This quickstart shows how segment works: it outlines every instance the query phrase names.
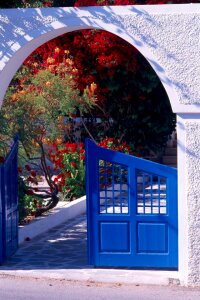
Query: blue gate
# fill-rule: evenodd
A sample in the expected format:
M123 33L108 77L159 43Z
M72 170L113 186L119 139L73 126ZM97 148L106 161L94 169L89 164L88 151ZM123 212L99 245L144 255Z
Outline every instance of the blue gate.
M17 164L18 146L18 142L17 138L16 138L12 147L3 164L0 168L0 231L1 229L0 238L0 263L1 263L15 252L18 246L18 175Z
M132 156L99 147L90 140L86 140L87 199L88 247L89 264L96 266L150 268L177 269L178 265L178 245L177 202L177 170L166 166Z

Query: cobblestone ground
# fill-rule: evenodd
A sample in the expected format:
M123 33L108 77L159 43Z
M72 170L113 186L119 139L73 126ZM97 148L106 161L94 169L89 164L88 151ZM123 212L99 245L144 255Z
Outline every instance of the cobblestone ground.
M43 234L29 241L23 243L19 248L15 254L2 265L0 267L0 277L12 276L20 278L36 278L45 279L49 278L54 279L86 282L107 283L116 283L117 285L126 284L134 284L138 285L143 284L170 285L173 279L174 284L178 284L179 282L178 272L170 271L153 271L125 269L95 268L87 264L87 241L86 216L82 215L77 217L73 220L67 222L54 228Z
M79 268L87 268L87 239L86 220L86 216L82 215L68 222L58 226L39 236L31 240L24 243L19 248L16 253L1 266L0 265L0 270L16 270L21 269L25 270L38 269L56 269Z

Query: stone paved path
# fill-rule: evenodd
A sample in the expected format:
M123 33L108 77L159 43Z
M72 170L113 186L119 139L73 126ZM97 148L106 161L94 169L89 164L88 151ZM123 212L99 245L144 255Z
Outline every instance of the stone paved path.
M49 278L58 280L83 281L99 283L115 283L121 285L122 283L129 284L151 284L170 285L168 284L179 282L178 278L179 276L178 272L170 271L153 271L139 270L123 269L95 268L87 264L87 243L86 220L86 216L82 215L77 217L73 220L67 222L54 228L43 234L21 245L15 254L2 265L0 267L0 276L11 276L23 278L36 278L45 279Z
M72 220L68 221L68 222L58 226L39 236L31 240L24 243L19 248L16 253L1 266L0 265L0 270L17 270L21 269L25 270L40 269L50 269L87 268L87 240L86 219L86 215L82 215Z

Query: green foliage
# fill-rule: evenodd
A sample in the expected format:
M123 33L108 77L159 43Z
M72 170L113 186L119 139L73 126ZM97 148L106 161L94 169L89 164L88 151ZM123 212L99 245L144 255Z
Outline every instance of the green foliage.
M25 202L25 195L26 197L25 190L25 184L22 178L20 176L18 180L19 185L18 194L18 204L19 218L19 222L21 222L28 214L28 212L25 207L26 207Z
M34 210L35 212L38 206L38 205L42 205L42 200L40 199L36 196L29 195L27 194L28 188L23 178L19 176L18 183L19 181L18 198L18 203L19 219L19 223L22 223L26 218L26 217L32 213L33 216L34 214Z
M110 117L113 121L111 125L107 130L106 134L109 136L118 137L123 137L123 139L135 147L139 147L143 149L142 153L145 155L152 151L158 154L164 148L170 135L175 128L176 124L176 117L171 108L169 100L158 78L152 72L146 72L146 69L144 72L145 77L140 76L140 80L135 81L132 83L133 93L130 97L131 101L122 100L119 98L120 90L118 90L111 100L110 98L106 100L106 107L109 112Z
M0 130L0 134L3 140L13 136L18 133L20 141L25 153L30 157L38 153L37 143L42 142L44 138L48 138L54 140L58 137L63 136L63 130L59 127L60 123L60 117L72 114L78 110L82 113L86 112L95 105L95 96L89 96L89 91L87 87L81 95L79 90L77 88L72 76L68 73L65 65L60 64L55 73L48 70L41 70L37 73L29 77L26 75L27 69L23 68L15 77L12 85L8 88L0 116L1 123L5 124ZM20 86L15 84L17 80L21 83L21 79L27 77Z
M107 81L100 81L103 88L109 87L109 92L101 108L106 113L100 115L102 122L95 125L95 123L88 124L91 134L99 140L106 136L110 136L121 139L121 141L125 141L132 145L133 149L139 148L142 156L146 156L151 152L158 154L164 149L171 133L175 130L176 124L176 116L172 111L168 97L159 79L148 63L144 59L141 55L138 55L138 64L140 67L136 72L136 74L130 73L129 80L128 82L124 82L124 72L123 67L119 67L117 73L109 77ZM100 112L96 110L96 116ZM83 128L82 135L85 135Z
M94 84L80 93L76 86L73 74L73 61L68 59L66 63L61 63L57 65L49 64L49 68L30 72L25 66L18 72L13 80L11 85L8 89L0 115L0 121L5 127L0 127L1 151L3 153L10 149L11 140L17 132L20 144L19 152L20 163L21 168L28 159L31 165L44 176L49 186L49 190L45 190L38 194L37 188L33 186L38 184L35 170L29 166L25 165L26 170L22 169L24 180L20 179L19 188L19 210L20 220L24 219L30 212L37 216L54 207L59 202L58 193L58 185L52 179L52 173L47 163L47 158L46 158L48 146L52 139L61 142L64 137L62 120L65 115L70 115L74 113L78 110L82 114L86 112L94 106L96 100L93 92ZM71 169L71 177L74 179L73 183L77 182L77 192L82 193L81 188L78 182L83 179L84 168L82 163L79 163L80 171L77 175ZM70 163L66 156L65 163ZM71 178L69 184L72 184ZM73 194L76 192L74 188Z
M22 0L11 0L9 1L5 1L3 5L2 3L0 6L0 8L15 8L17 7L22 8L37 7L41 7L43 6L43 2L44 2L46 1L42 1L28 0L30 1Z

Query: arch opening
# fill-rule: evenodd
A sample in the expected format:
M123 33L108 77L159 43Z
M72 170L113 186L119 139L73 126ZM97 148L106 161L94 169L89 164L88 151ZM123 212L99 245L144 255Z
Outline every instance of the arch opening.
M87 60L86 65L82 64L81 69L84 70L79 79L79 88L83 93L83 85L92 85L94 81L100 88L98 95L100 102L101 110L97 111L94 110L92 114L96 118L102 119L106 116L106 122L95 127L93 123L91 127L94 135L99 131L109 137L119 139L121 144L124 141L134 144L135 155L146 156L151 159L161 159L160 154L156 158L149 155L157 150L161 151L166 143L166 136L169 136L175 126L175 117L171 114L171 123L166 119L165 126L169 125L169 130L165 132L165 137L161 129L161 122L163 126L164 119L163 116L167 110L171 113L170 104L164 91L161 87L159 81L153 73L148 63L146 64L142 57L130 43L125 42L120 38L104 31L95 31L98 35L93 41L93 47L89 57L98 62L96 66L97 72L91 76L95 68L91 70ZM81 38L87 39L88 29L84 31L74 31L70 34L63 35L58 38L59 42L57 46L58 50L63 44L67 44L66 49L63 48L64 58L68 60L71 55L76 60L75 65L79 63L79 57L75 55L78 49L86 55L88 50L85 46L88 42L81 46L80 43ZM108 41L104 41L103 48L107 47L111 39L114 40L112 47L112 51L108 52L104 57L99 56L95 57L95 43L101 38L105 39L107 34L109 37ZM126 59L128 52L133 59L124 70L117 61L117 55L121 54L121 62ZM146 88L139 82L133 90L134 80L147 82L147 76L154 78ZM141 67L134 66L134 59L139 57L146 71L141 71ZM74 38L78 39L74 45L76 45L70 53L64 53ZM48 47L55 52L55 40L51 40ZM52 58L59 59L60 49L57 54L53 53L49 55ZM113 52L117 45L122 46L117 54ZM27 68L33 63L35 63L34 59L27 61ZM45 45L39 48L40 53L45 50ZM88 81L80 80L81 79L86 79L88 73L90 77ZM157 127L157 133L151 130L153 127ZM116 67L118 67L118 74L113 73ZM154 109L152 104L152 100L156 99ZM166 106L162 108L162 103L166 103L168 101ZM107 124L109 123L109 128L105 134ZM91 113L84 116L91 118ZM107 100L104 94L108 95ZM165 99L165 101L160 101L160 99ZM160 141L163 136L163 142ZM147 137L149 143L147 146ZM121 50L125 47L124 52ZM99 111L102 113L98 116ZM99 127L103 128L100 131ZM118 136L115 135L118 131ZM75 142L71 139L70 142ZM101 74L100 69L103 70ZM123 104L121 103L123 98Z

